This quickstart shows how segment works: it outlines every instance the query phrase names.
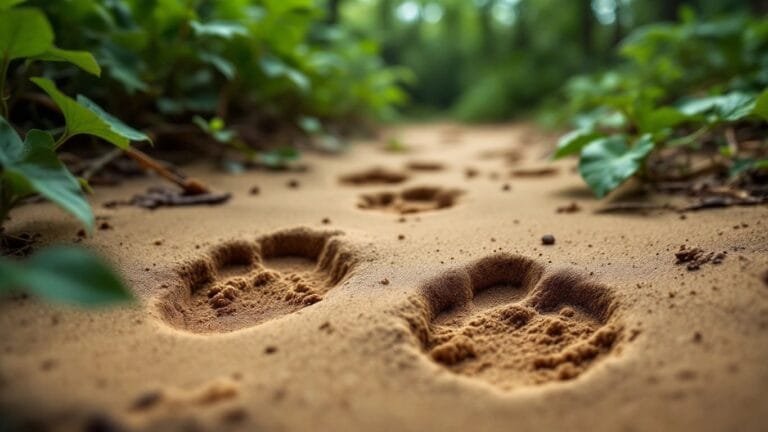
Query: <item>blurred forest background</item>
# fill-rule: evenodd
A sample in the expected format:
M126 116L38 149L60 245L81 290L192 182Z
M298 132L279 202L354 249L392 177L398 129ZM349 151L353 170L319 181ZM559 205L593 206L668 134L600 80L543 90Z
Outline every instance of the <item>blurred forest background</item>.
M328 2L330 22L339 22L354 33L372 38L380 43L382 55L387 64L405 66L415 74L406 87L417 113L450 113L466 121L498 121L529 112L543 103L559 104L568 80L574 76L606 70L622 61L621 50L622 42L637 29L664 23L679 23L684 20L702 22L716 21L721 24L720 32L743 33L745 29L744 18L748 16L763 17L768 13L768 2L761 0L575 0L568 1L549 0L338 0ZM718 56L717 52L700 52L699 57ZM672 46L676 41L671 37L665 42Z

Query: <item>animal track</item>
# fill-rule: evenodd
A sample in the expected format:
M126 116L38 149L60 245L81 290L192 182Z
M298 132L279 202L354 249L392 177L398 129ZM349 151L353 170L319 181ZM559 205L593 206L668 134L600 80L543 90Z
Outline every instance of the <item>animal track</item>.
M387 184L396 184L404 182L408 179L408 175L399 171L395 171L380 167L375 167L361 172L353 173L343 176L340 179L341 183L358 186Z
M355 254L338 238L341 232L317 232L302 227L261 237L256 242L236 241L217 246L204 257L183 266L178 270L178 280L166 287L157 304L161 317L172 326L198 333L222 333L256 325L294 312L321 301L330 290L343 280L355 263Z
M463 192L456 189L447 189L440 187L434 187L420 186L405 189L399 192L383 192L361 195L361 200L357 207L367 210L377 210L402 214L408 214L449 208L455 205L459 197Z
M620 327L612 319L615 303L609 289L568 270L546 274L542 265L525 257L501 254L482 259L461 269L450 271L423 285L420 299L413 301L404 315L425 351L433 361L455 373L477 379L506 390L522 386L576 378L615 348L621 337Z

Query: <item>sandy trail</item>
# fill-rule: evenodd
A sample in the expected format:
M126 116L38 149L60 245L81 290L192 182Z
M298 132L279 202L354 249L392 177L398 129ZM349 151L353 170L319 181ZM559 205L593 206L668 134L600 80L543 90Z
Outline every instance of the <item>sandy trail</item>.
M159 182L150 178L96 191L96 211L114 227L82 242L107 256L122 272L142 302L134 307L94 313L48 307L28 298L0 302L0 408L4 417L29 430L405 430L700 430L764 430L768 420L768 288L760 278L768 268L768 207L718 209L681 216L670 210L618 215L594 214L603 204L592 199L568 160L551 172L540 172L554 140L527 126L462 127L438 124L403 127L396 131L411 151L394 155L376 143L360 144L341 157L307 156L308 173L250 173L231 177L202 166L192 171L218 189L235 194L225 206L146 210L127 207L104 209L102 202L127 198ZM46 204L17 210L9 229L40 231L47 243L73 241L79 227ZM728 254L722 265L707 264L695 272L675 263L675 253L683 244ZM555 236L554 246L541 245L544 234ZM556 212L576 201L580 211Z

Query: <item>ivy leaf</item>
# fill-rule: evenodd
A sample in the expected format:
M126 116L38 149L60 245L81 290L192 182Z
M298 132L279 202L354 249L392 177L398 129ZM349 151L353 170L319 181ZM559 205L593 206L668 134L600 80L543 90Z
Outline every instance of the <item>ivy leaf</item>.
M72 64L87 72L97 76L101 76L101 68L91 53L84 51L74 51L61 49L53 46L41 54L31 57L31 59L36 60L62 62L67 62Z
M764 120L768 121L768 90L766 90L758 97L755 103L752 113L753 114L760 117Z
M0 116L0 137L3 143L0 147L0 162L2 166L2 177L11 188L11 194L19 198L38 193L73 215L91 231L94 225L94 217L90 206L83 194L79 183L58 158L54 150L54 144L53 137L46 132L33 130L28 133L25 141L19 150L19 138L4 119Z
M16 263L4 259L0 260L0 292L15 290L21 290L54 302L80 306L98 306L127 301L133 298L119 276L101 259L83 249L67 247L56 247L43 250L22 263Z
M565 135L558 141L557 148L553 157L555 160L563 158L570 155L579 153L582 149L584 147L591 142L604 136L603 135L590 129L577 129Z
M125 149L129 148L131 141L150 141L146 135L126 125L118 119L110 115L89 99L81 95L76 101L60 92L52 81L44 78L32 78L31 80L45 91L61 109L66 121L66 135L71 136L82 134L87 134L96 136L105 140L120 148Z
M5 59L10 60L25 57L30 57L43 54L53 46L54 34L50 24L46 17L40 10L31 8L20 8L16 9L4 10L0 17L0 52ZM10 5L16 4L11 0Z
M598 198L602 198L610 192L615 189L637 172L645 159L654 150L654 144L651 135L647 134L639 138L632 147L628 146L627 138L621 135L613 136L597 140L588 145L582 150L579 168L582 177Z
M755 108L755 97L737 91L720 96L716 96L693 100L683 104L680 108L681 113L691 116L700 115L708 115L711 122L734 121L742 120L752 114Z
M190 24L196 36L207 36L220 37L224 39L231 39L236 36L248 36L248 30L242 25L236 22L222 21L215 21L204 23L197 21L191 21Z

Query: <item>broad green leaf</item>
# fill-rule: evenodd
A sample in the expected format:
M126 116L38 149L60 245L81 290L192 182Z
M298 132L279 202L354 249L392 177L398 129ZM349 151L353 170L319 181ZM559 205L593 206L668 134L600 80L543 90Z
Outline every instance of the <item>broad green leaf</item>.
M44 53L32 57L32 59L37 60L50 61L67 62L79 67L83 70L94 75L99 76L101 75L101 68L91 53L84 51L76 51L66 50L55 47L51 47Z
M126 125L122 122L104 111L97 105L83 96L78 96L77 102L60 92L52 81L42 78L32 78L31 80L45 91L61 109L66 121L66 133L70 136L81 134L87 134L96 136L105 140L120 148L125 149L129 148L131 141L150 141L146 135Z
M636 173L645 159L654 150L654 144L650 135L645 135L638 139L634 146L630 147L625 136L617 135L595 141L588 145L582 150L579 168L582 177L598 198L602 198Z
M226 39L231 39L236 36L248 36L248 32L247 28L240 24L234 22L222 21L214 21L206 23L202 23L198 21L191 21L190 24L194 32L198 36L207 36L220 37Z
M0 13L0 52L2 56L10 60L25 57L30 57L43 54L53 46L54 34L50 24L45 16L40 10L31 8L8 9Z
M62 247L54 247L39 252L24 262L19 263L0 258L0 292L7 292L13 290L21 290L53 302L79 306L99 306L128 301L134 298L120 278L104 260L80 248Z
M604 136L603 135L592 130L584 129L577 129L565 135L558 141L557 148L553 157L555 160L560 159L569 155L576 154L581 151L581 149L591 142Z
M55 152L53 137L46 132L32 130L27 135L24 145L23 155L18 159L4 165L2 175L12 186L18 196L23 196L33 192L38 193L73 215L91 231L94 224L94 217L89 204L83 195L80 184L61 162Z
M766 90L758 97L755 103L752 113L753 114L762 118L763 119L768 121L768 90Z
M693 116L687 115L676 109L671 107L661 107L663 108L656 109L638 116L637 122L641 133L648 133L655 134L665 129L677 126L691 119Z
M684 114L691 116L698 115L706 115L710 116L710 121L720 122L723 121L736 121L741 120L752 114L755 107L755 97L742 93L734 92L725 95L702 98L693 100L685 103L680 107L680 111Z

